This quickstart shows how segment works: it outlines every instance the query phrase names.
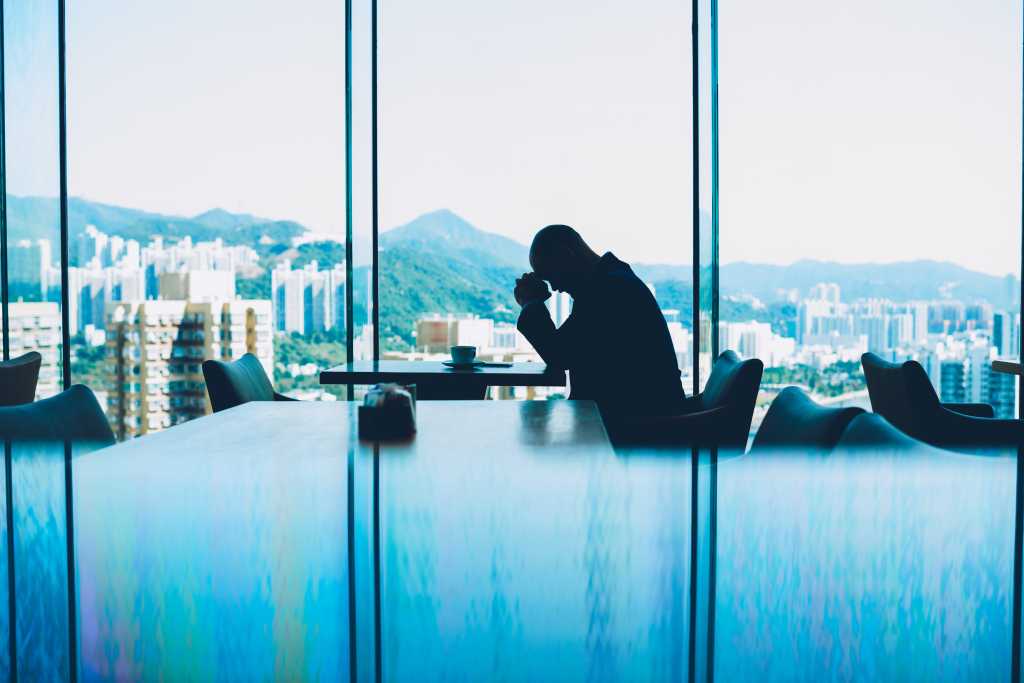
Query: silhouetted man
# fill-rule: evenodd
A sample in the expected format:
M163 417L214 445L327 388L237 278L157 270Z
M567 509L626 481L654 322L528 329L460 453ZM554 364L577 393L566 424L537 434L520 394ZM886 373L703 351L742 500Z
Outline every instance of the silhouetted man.
M678 364L666 322L649 288L637 277L629 266L609 252L599 257L574 229L563 225L550 225L538 232L532 243L529 256L534 273L525 273L517 280L514 295L522 307L517 326L549 366L570 370L571 399L595 399L607 421L630 416L655 416L681 413L684 397ZM572 312L560 327L556 328L544 303L551 295L545 280L557 291L567 292L573 299Z

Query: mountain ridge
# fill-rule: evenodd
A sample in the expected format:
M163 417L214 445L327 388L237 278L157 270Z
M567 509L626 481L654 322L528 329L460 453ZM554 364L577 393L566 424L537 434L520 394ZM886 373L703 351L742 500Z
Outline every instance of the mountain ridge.
M447 312L489 314L485 306L508 307L515 277L528 267L528 247L513 239L482 230L449 209L437 209L380 233L381 264L397 268L398 260L412 260L424 267L400 269L416 280L415 288L436 288L437 292L414 292L394 278L382 279L382 284L399 289L419 301L436 305L451 298ZM802 259L787 265L741 262L721 264L719 278L723 296L751 295L767 303L787 299L793 291L802 296L818 282L837 282L844 301L878 296L895 300L929 300L951 297L967 301L986 300L998 308L1015 308L1020 285L1013 275L1000 277L974 271L951 262L920 259L886 263L848 263ZM294 238L310 234L307 227L293 221L278 221L216 207L190 217L163 214L71 197L69 201L69 230L72 243L89 223L106 232L146 243L154 234L177 240L187 235L196 241L222 238L228 244L246 244L258 250L268 267L278 255L291 248ZM9 237L13 241L47 235L58 238L59 206L56 198L8 196ZM639 276L659 288L659 284L692 285L692 266L637 262L633 267ZM314 242L305 251L341 254L337 244L328 251ZM77 249L71 248L72 265L76 265Z
M240 227L246 227L262 223L272 223L276 221L244 213L233 213L217 206L194 216L190 220L215 229L234 229Z
M267 235L273 242L288 243L295 237L308 232L308 228L296 222L267 219L247 214L234 214L221 209L213 209L191 218L130 208L88 200L78 197L68 197L68 222L69 240L72 246L88 225L94 225L103 232L147 244L152 237L157 235L174 240L189 236L195 241L206 241L222 238L228 243L248 244L257 249L261 238ZM60 208L57 198L9 195L6 202L10 241L46 237L54 241L59 240ZM77 265L77 249L71 247L71 265Z
M381 247L385 249L399 245L418 248L423 253L439 256L454 255L459 258L483 258L493 260L504 266L525 268L528 260L528 248L514 239L480 229L449 209L439 209L421 215L406 223L384 231L380 236Z
M929 300L952 297L968 301L985 300L998 307L1014 307L1019 286L1013 275L997 276L972 270L949 261L917 259L880 263L843 263L831 260L801 259L789 264L772 264L741 261L721 264L719 274L722 295L752 295L767 303L785 300L794 289L800 297L819 282L836 282L845 301L867 298L888 298L894 300ZM381 233L381 246L386 249L401 245L415 249L421 255L486 263L490 261L513 270L528 269L528 247L510 238L481 230L447 208L424 214L409 222ZM692 265L638 262L633 267L639 277L654 284L672 281L692 284Z

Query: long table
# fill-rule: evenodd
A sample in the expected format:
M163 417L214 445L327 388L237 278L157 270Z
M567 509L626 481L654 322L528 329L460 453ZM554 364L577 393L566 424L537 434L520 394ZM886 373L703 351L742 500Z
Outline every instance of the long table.
M385 382L416 385L418 398L422 400L457 400L484 399L488 386L513 387L564 387L566 383L566 371L549 368L542 363L524 362L510 363L507 367L493 365L471 368L453 368L446 366L440 361L368 360L348 362L320 372L321 385L367 385Z
M23 443L10 445L7 507L0 594L13 583L0 631L0 673L17 664L19 680L68 679L72 667L80 680L514 680L705 680L711 672L716 680L1001 680L1009 678L1012 657L1016 464L1012 458L864 454L857 458L749 455L717 462L711 453L656 451L614 452L592 402L420 402L416 437L402 441L361 441L352 403L251 403L104 450L65 457L64 449Z

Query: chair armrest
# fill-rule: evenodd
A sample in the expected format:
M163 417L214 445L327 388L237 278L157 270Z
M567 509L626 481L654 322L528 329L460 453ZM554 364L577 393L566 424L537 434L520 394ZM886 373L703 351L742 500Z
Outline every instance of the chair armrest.
M296 401L300 400L275 392L274 393L274 401Z
M995 418L993 406L985 403L943 403L941 407L968 416L990 418Z
M961 446L971 450L984 450L999 447L1018 447L1024 443L1024 423L1014 420L974 417L940 407L941 414L938 415L936 432L942 443L933 444L939 447Z
M700 396L698 395L684 398L681 408L680 415L690 415L701 411L701 407L702 401Z
M621 444L636 445L665 445L669 446L718 445L723 435L727 433L733 413L727 406L682 415L663 417L645 417L623 418L608 425L614 441Z

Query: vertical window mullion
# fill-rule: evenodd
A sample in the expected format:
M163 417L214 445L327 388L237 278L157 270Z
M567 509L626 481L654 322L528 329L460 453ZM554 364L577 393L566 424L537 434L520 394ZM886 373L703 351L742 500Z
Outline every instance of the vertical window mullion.
M1012 606L1011 681L1020 681L1022 672L1022 611L1022 578L1024 558L1024 447L1017 450L1014 513L1014 545ZM1021 331L1018 335L1018 359L1024 363L1024 147L1022 147L1020 163L1022 172L1021 179L1021 212L1020 221L1021 267L1019 281L1019 295L1017 313L1021 321ZM1018 420L1024 420L1024 372L1017 377L1018 385L1016 406ZM1021 84L1022 118L1020 124L1024 141L1024 76ZM1022 21L1022 32L1024 32L1024 21ZM1022 73L1024 73L1024 63L1022 63ZM1014 326L1011 318L1011 331Z
M61 311L62 367L63 388L68 389L71 385L71 366L69 284L68 262L69 258L67 158L66 77L65 0L58 0L58 79L59 137L60 215L60 260L61 282Z
M699 393L700 361L700 206L699 117L699 79L698 20L699 0L692 0L691 34L692 122L692 321L692 345L693 349L692 368L693 375L692 388L693 395Z
M710 42L710 86L709 91L711 98L710 106L711 110L711 188L712 206L710 263L711 271L711 316L710 343L712 364L719 354L719 227L720 214L719 193L719 113L718 90L718 5L717 0L710 0L710 34L707 38Z
M698 22L699 0L691 0L691 80L692 146L692 312L691 320L692 330L692 394L696 395L699 390L700 366L700 209L699 121L699 75ZM696 639L698 542L698 478L699 474L698 455L695 449L691 455L691 503L690 574L688 619L690 624L688 643L688 681L694 681L696 669Z
M345 307L346 359L349 364L354 361L354 275L353 260L354 256L353 243L353 192L352 171L353 167L352 126L352 0L345 0L345 167L345 208L346 214L345 231L345 271L346 275L345 294ZM354 400L354 386L348 385L348 400Z
M3 0L0 0L0 308L2 308L2 328L2 359L7 360L10 356L9 321L8 243L7 200L6 185L6 151L5 122L6 118L5 95L5 67L4 14Z
M378 150L378 0L371 0L371 168L372 216L371 220L372 238L371 269L372 306L371 323L373 327L373 360L380 360L379 311L379 274L378 241L379 235Z

